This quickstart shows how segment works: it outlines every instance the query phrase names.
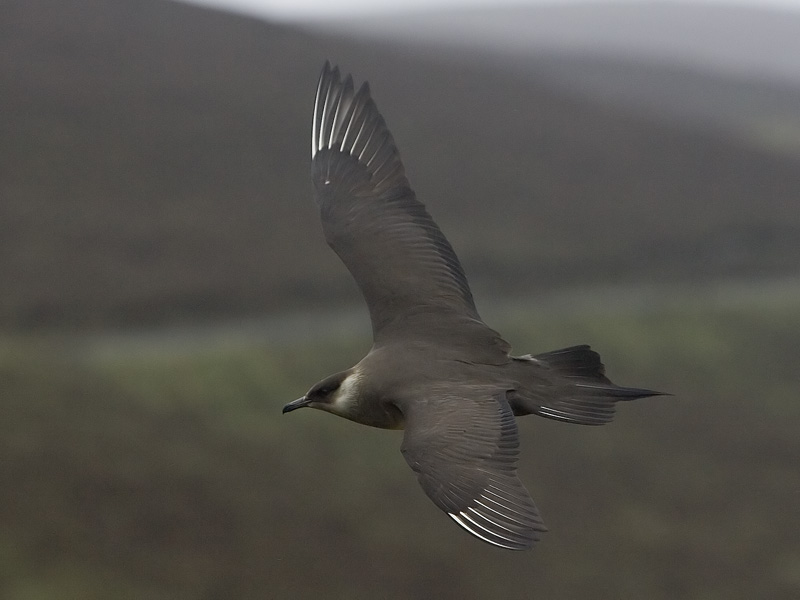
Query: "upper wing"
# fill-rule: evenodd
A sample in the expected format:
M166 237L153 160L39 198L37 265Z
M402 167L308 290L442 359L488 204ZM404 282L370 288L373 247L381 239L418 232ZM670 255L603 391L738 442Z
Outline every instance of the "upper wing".
M366 82L355 94L351 76L341 79L338 68L332 69L326 61L317 87L312 134L312 177L326 239L348 268L365 296L370 312L376 342L397 324L397 329L418 335L417 316L435 314L438 320L454 317L458 319L479 319L464 272L451 246L410 188L394 141L372 99ZM431 318L423 318L418 323L428 323Z
M500 547L516 550L528 549L546 529L534 503L516 475L516 465L518 454L518 436L516 422L503 392L478 386L460 386L456 388L436 389L402 407L405 419L405 433L401 450L406 460L417 475L421 485L429 497L464 529L482 540Z

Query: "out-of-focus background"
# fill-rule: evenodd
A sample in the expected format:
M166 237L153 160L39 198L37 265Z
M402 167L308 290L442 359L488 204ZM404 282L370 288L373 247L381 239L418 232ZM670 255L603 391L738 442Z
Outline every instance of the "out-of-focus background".
M594 2L493 6L354 5L251 2L212 7L158 0L5 0L0 15L0 598L26 599L503 598L787 599L800 597L800 16L797 4ZM530 418L521 421L521 474L551 530L530 553L507 553L483 544L456 528L424 495L399 453L401 433L372 430L312 410L281 417L280 408L324 376L354 364L370 346L367 312L350 276L324 243L308 183L310 118L317 73L328 58L370 85L404 158L411 183L462 257L482 315L523 354L588 342L602 354L612 380L674 393L622 406L614 423L597 429Z

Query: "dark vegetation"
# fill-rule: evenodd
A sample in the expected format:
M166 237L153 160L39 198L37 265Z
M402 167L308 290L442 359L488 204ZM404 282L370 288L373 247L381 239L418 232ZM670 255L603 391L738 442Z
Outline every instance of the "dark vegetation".
M531 417L521 420L523 452L521 474L552 529L531 553L504 553L466 536L427 500L399 453L400 433L368 429L312 410L281 416L279 408L318 378L356 360L366 347L366 339L274 347L268 344L244 349L204 348L193 355L154 359L145 355L89 362L29 343L5 349L0 357L0 421L0 596L7 598L415 598L705 598L710 599L795 598L800 591L798 429L800 406L797 401L798 304L770 308L687 308L633 317L602 315L527 319L525 324L501 323L520 351L538 351L587 340L601 350L614 380L669 390L677 395L622 406L614 423L600 428L570 426Z
M796 598L800 593L800 436L800 301L795 293L681 303L673 281L684 288L714 280L796 277L800 256L800 171L796 160L733 137L667 120L656 121L550 90L517 65L503 71L494 59L342 40L155 0L9 1L0 10L0 597L9 599L426 598ZM552 530L532 553L510 554L487 547L460 531L426 499L399 453L400 433L371 430L311 410L280 417L280 407L322 376L353 364L368 347L368 339L344 322L232 345L225 336L169 348L162 329L142 345L87 351L94 336L113 328L121 340L144 325L204 323L214 319L349 306L358 298L349 277L322 240L308 186L308 113L318 69L328 56L369 81L404 155L411 180L464 260L480 307L499 315L494 299L583 284L656 283L676 300L636 312L607 298L491 319L521 353L589 342L601 352L612 380L674 392L675 396L623 405L614 424L600 428L569 426L531 417L522 421L522 474Z

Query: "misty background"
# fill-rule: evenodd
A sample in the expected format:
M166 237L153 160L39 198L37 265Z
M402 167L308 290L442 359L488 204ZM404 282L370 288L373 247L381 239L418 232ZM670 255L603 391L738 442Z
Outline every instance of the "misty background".
M657 2L447 8L344 14L336 18L247 15L167 0L9 0L0 7L0 555L0 598L532 598L796 598L800 592L800 403L800 11L777 6ZM323 239L309 180L310 119L316 80L325 58L369 83L406 164L408 179L461 257L482 316L522 354L589 342L601 355L614 382L669 391L675 395L621 406L615 422L600 429L521 418L521 476L551 530L531 553L511 554L488 547L458 530L427 500L398 451L402 434L368 429L309 410L281 418L280 408L322 377L354 364L370 347L369 317L354 282Z

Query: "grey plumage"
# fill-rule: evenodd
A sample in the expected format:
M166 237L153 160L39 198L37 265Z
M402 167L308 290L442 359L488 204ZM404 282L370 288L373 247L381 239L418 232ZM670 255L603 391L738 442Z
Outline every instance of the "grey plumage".
M351 76L344 77L326 62L318 83L312 127L312 179L326 240L350 271L367 301L373 328L373 348L356 366L318 382L305 396L284 406L284 413L307 405L374 427L405 429L401 450L429 498L463 528L490 544L514 550L529 549L546 529L534 503L515 473L519 443L516 416L532 414L572 423L599 425L612 420L616 402L659 394L651 390L619 387L606 378L599 356L587 346L576 346L534 356L511 357L509 345L480 319L464 272L451 246L409 186L396 145L365 84L355 92Z

